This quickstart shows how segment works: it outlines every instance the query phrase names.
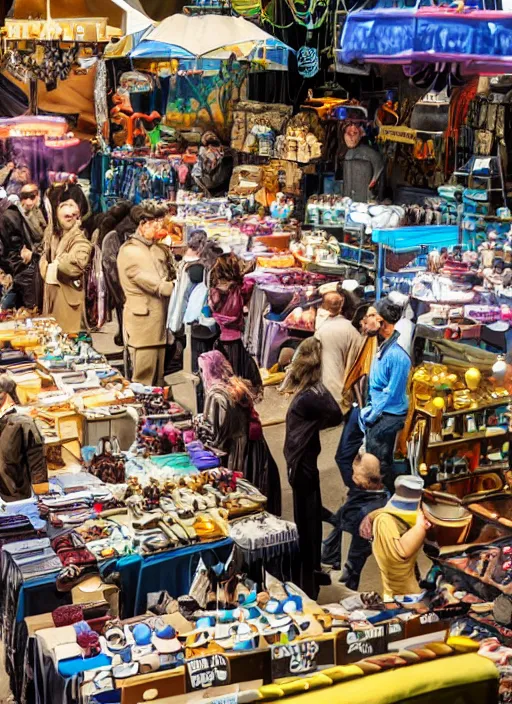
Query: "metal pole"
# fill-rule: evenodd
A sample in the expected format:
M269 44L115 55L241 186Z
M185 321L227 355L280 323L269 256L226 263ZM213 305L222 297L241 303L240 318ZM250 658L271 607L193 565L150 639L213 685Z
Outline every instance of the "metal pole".
M29 96L28 115L38 115L38 79L32 76L29 81Z

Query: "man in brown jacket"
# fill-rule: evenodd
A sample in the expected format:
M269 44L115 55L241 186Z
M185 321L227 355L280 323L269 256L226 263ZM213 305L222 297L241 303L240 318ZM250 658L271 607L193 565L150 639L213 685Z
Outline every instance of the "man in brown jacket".
M0 374L0 498L6 502L17 501L30 498L33 485L45 483L48 479L47 468L44 453L44 445L42 437L34 419L27 415L16 412L14 404L18 402L15 383L4 374Z
M154 201L143 201L140 205L134 206L131 211L131 217L137 225L137 229L133 236L120 248L117 263L121 285L126 299L123 316L124 341L128 348L132 365L132 380L147 385L162 385L163 381L166 338L166 323L168 302L173 288L172 278L174 271L172 255L169 250L158 242L164 233L163 219L167 211L166 207Z
M76 333L80 332L85 301L84 274L91 258L92 246L82 231L79 206L74 200L67 200L57 207L57 221L54 232L46 237L44 253L40 261L40 269L44 282L44 296L43 313L54 317L65 333Z

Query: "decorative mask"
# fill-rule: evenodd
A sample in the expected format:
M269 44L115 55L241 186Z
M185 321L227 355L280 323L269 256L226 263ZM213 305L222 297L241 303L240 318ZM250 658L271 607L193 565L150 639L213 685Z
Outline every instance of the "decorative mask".
M362 132L361 128L354 124L349 124L346 128L344 132L344 139L346 146L350 149L356 148L359 144L362 138Z
M312 47L303 46L299 48L296 56L298 73L305 78L310 78L316 75L319 71L319 58L317 49Z

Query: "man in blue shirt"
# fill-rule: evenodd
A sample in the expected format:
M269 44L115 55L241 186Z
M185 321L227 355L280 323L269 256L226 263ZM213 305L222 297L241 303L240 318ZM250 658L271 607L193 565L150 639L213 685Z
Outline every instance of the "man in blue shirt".
M384 340L378 350L370 371L367 405L360 412L359 425L365 433L366 443L366 452L374 455L381 461L381 470L385 486L393 494L394 483L393 462L394 448L397 435L404 426L408 408L407 384L411 363L410 357L398 343L399 332L394 329L401 316L401 308L385 297L375 304L376 320L379 325L379 337Z

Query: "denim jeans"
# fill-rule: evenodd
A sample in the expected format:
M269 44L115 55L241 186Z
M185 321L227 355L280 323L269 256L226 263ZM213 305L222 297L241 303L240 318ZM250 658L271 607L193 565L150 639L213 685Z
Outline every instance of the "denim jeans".
M364 436L359 427L359 408L353 407L347 417L336 454L335 459L341 474L344 483L348 489L355 487L352 477L352 464L362 444ZM328 565L338 565L341 561L341 544L342 540L341 507L334 515L334 522L335 526L330 534L323 544L322 562Z
M0 296L0 310L8 310L17 308L17 293L12 289Z
M393 469L393 464L394 450L396 438L400 430L404 427L406 415L394 415L383 413L374 424L366 429L366 452L373 454L380 460L381 466L381 472L384 484L390 493L394 494L394 485L395 475Z
M358 533L354 533L351 537L351 543L345 565L345 569L348 574L345 584L350 590L358 591L361 574L365 564L372 551L371 542L361 537Z
M363 442L364 436L359 426L359 407L353 407L349 413L346 420L335 457L336 463L339 469L344 483L348 489L355 487L352 477L352 466L355 458Z

